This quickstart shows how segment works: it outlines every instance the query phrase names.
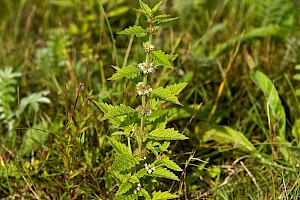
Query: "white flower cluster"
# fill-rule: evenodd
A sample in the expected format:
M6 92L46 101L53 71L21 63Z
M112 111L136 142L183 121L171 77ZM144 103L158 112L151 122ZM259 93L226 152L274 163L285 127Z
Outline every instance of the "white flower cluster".
M143 74L147 74L153 72L154 68L153 69L154 64L152 63L149 64L149 67L147 67L145 62L141 63L139 63L138 66L143 72Z
M141 184L139 182L137 185L137 188L133 191L135 195L136 194L141 190Z
M146 163L144 164L145 168L150 175L154 170L156 170L155 166L150 167L152 166L151 165Z
M141 115L145 115L150 116L152 114L152 110L149 105L147 105L144 107L140 105L141 106L139 106L135 109L139 112L140 112Z
M150 52L155 50L155 46L151 44L148 43L150 42L147 42L143 44L144 51L148 53L150 53Z
M145 95L152 91L152 88L148 85L144 86L144 83L143 82L139 82L136 86L137 88L137 92L139 96L141 95Z

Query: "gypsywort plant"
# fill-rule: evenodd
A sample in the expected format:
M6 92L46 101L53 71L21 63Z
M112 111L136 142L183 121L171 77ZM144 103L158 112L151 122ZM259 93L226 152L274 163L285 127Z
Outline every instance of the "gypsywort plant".
M156 189L162 178L179 181L179 178L171 171L183 171L174 161L172 161L167 154L171 140L184 140L189 138L172 128L166 128L168 112L160 109L161 105L166 102L170 102L181 105L176 95L177 95L186 87L187 83L179 83L162 87L152 88L150 75L160 67L173 68L172 63L178 55L167 54L160 50L157 50L153 44L153 37L159 28L166 23L178 19L165 14L156 15L158 9L162 2L155 5L152 9L146 4L140 0L140 8L135 10L146 17L148 27L144 28L140 26L131 26L118 33L124 35L134 35L138 38L142 39L145 56L144 60L136 66L130 65L123 68L119 68L113 76L108 80L117 80L125 77L131 79L136 85L136 95L140 105L135 108L125 105L112 105L99 101L94 101L104 114L104 119L109 119L116 129L119 130L111 135L123 135L125 143L111 137L108 138L112 146L115 151L114 158L111 168L111 172L119 184L115 197L117 199L169 199L178 198L179 196L168 191L157 191Z

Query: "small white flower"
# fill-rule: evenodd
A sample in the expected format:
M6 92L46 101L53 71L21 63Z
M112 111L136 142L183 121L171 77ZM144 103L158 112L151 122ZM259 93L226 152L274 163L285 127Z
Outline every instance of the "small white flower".
M137 194L137 190L132 191L135 193L133 194Z
M146 156L144 156L144 160L146 160Z
M141 187L141 184L139 183L136 185L139 187Z
M156 48L155 47L154 45L150 45L150 51L152 51Z
M152 173L152 170L150 169L146 171L150 174Z
M156 168L154 166L150 169L152 169L152 171L156 170Z

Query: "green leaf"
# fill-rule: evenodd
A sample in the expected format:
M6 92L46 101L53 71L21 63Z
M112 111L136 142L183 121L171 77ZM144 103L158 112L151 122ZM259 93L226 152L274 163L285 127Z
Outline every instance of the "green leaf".
M146 36L148 32L143 27L139 26L129 26L129 27L122 31L117 33L117 34L128 35L136 35L138 37L142 37Z
M160 152L164 152L167 151L168 147L169 149L170 143L169 141L164 141L164 143L159 147L160 151Z
M129 178L129 182L134 183L139 183L140 181L138 177L139 176L133 175Z
M133 78L137 77L138 73L139 75L141 71L138 67L134 66L130 66L132 65L125 67L117 70L117 71L114 75L107 80L116 80L124 77Z
M148 141L145 147L145 148L149 150L156 156L158 156L158 152L156 148L155 147L155 143L154 145L152 141Z
M49 134L45 131L42 130L47 129L48 124L43 120L42 122L28 129L25 134L23 138L22 143L19 150L18 151L19 156L22 157L26 155L29 155L32 151L37 149L39 146L43 146L45 143L48 135Z
M149 15L150 13L151 15L151 10L148 5L141 0L139 0L140 8L145 11L145 13Z
M158 168L154 170L151 174L151 176L165 178L177 181L180 181L180 179L172 172L165 168Z
M129 10L129 6L120 6L122 7L117 7L117 8L113 10L108 13L108 17L114 17L121 16L123 15L124 17L125 13L127 13Z
M173 69L173 67L171 63L169 61L168 57L165 53L160 50L158 51L152 51L151 54L151 58L153 59L154 63L155 66L160 65L164 66L165 67Z
M134 113L136 113L136 110L128 106L122 104L118 106L113 106L105 103L101 101L95 101L94 99L94 102L104 114L104 119L108 119L113 123L116 125L117 125L121 124L124 119L120 118L120 116L127 115Z
M114 199L115 200L137 200L138 199L138 195L136 194L129 193L129 194L116 195Z
M127 182L130 177L130 176L129 172L128 174L122 174L116 171L112 171L112 173L115 179L120 183Z
M117 153L121 154L125 154L132 155L132 153L130 149L124 144L118 141L111 138L108 138L111 144L116 152Z
M173 128L165 129L161 129L159 128L154 130L149 133L148 137L155 140L184 140L189 138L182 134L181 134Z
M144 168L140 169L136 174L133 174L139 178L141 178L147 175L148 174L146 169Z
M179 196L174 194L172 194L166 191L165 192L157 191L159 192L154 191L152 194L153 198L152 196L152 200L163 200L172 199L179 198Z
M139 195L140 196L142 196L146 198L146 200L151 200L151 198L148 192L143 188L141 188Z
M294 79L298 81L300 81L300 74L296 74L293 76L293 80Z
M155 5L151 11L151 13L155 13L158 9L159 7L162 3L162 1L159 2Z
M131 169L133 167L139 163L139 160L136 158L130 155L126 154L116 154L115 157L114 161L112 165L112 170L117 171L123 171Z
M161 26L167 23L178 19L180 17L175 17L173 18L169 18L161 19L157 20L157 22L159 25L160 26Z
M133 113L137 112L136 111L136 110L128 106L122 104L118 106L110 106L109 110L104 114L108 117L107 118L119 116L126 115Z
M181 105L182 105L178 100L178 99L169 89L161 87L159 87L155 89L150 93L152 94L160 99L164 100L165 101L170 101L176 104Z
M125 182L121 184L116 194L117 195L121 195L125 193L132 188L132 184L128 182Z
M224 144L229 143L241 148L245 151L251 153L255 153L256 149L253 144L249 141L245 135L240 132L233 129L227 126L215 125L210 124L208 123L202 122L198 125L203 128L201 129L204 131L200 134L203 134L203 141L206 142L212 140L214 140Z
M254 69L251 69L250 74L252 79L257 86L261 89L268 100L267 105L268 106L267 113L269 109L269 113L272 126L272 128L276 122L276 124L279 134L279 135L284 141L286 138L286 116L285 111L277 91L274 85L270 79L264 74L258 70ZM278 122L275 121L275 119L278 119Z
M177 171L182 171L182 169L173 161L168 158L163 158L162 161L165 166L170 169Z
M177 95L186 87L188 83L184 82L182 82L182 83L170 85L168 85L165 89L169 90L172 94Z

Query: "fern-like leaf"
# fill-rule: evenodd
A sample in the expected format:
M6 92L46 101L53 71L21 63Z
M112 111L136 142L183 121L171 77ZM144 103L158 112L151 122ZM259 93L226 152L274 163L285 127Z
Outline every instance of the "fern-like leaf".
M160 50L158 51L152 51L151 54L151 58L153 59L155 67L156 66L161 65L165 67L173 69L173 67L169 60L167 55L163 52Z
M138 37L143 37L147 35L147 29L146 31L143 27L139 26L129 26L129 27L122 31L117 33L117 34L128 35L136 35Z
M168 128L170 129L156 129L150 132L148 136L150 138L156 140L184 140L189 138L182 134L181 134L173 128Z
M117 171L123 171L131 169L133 167L139 163L139 160L131 155L125 154L116 154L115 157L114 161L112 165L112 170Z
M174 194L172 194L166 191L165 192L157 191L159 192L154 191L152 194L153 198L152 196L152 200L165 200L179 198L179 196Z
M137 77L138 73L139 75L141 71L138 67L134 66L130 66L132 65L125 67L117 70L117 71L113 76L108 79L109 80L116 80L124 77L133 78Z
M151 176L165 178L177 181L180 181L180 179L172 172L165 168L158 168L152 172L151 175Z

